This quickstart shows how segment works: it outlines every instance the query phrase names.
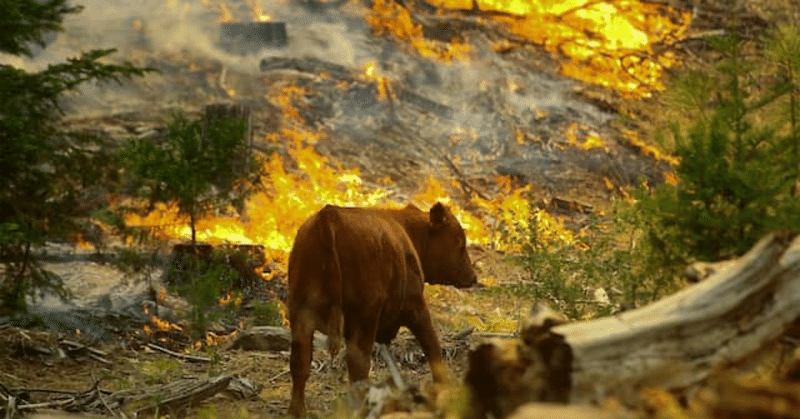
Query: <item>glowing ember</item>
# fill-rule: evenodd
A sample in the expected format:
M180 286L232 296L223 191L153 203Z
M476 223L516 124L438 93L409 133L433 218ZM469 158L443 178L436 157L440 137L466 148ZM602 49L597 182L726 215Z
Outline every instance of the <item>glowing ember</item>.
M673 156L666 154L656 147L641 140L636 132L631 130L623 130L623 135L631 144L640 149L643 154L651 156L657 160L663 161L675 166L679 164L678 159Z
M381 100L384 100L388 98L390 93L388 81L385 77L378 74L376 69L376 65L373 61L364 65L364 79L368 81L372 81L376 83L378 90L378 95Z
M603 148L604 146L603 140L595 134L591 133L588 134L582 142L578 138L578 134L579 130L583 130L587 128L577 123L572 123L567 130L565 136L569 144L582 149L587 150L598 148Z

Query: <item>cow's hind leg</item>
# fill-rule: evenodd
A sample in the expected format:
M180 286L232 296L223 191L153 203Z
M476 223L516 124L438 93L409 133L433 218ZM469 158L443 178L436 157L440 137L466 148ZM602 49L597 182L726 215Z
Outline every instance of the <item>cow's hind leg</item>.
M368 378L371 364L371 353L377 331L378 321L378 310L374 310L368 315L351 316L345 318L346 361L351 388L351 404L359 404L364 396L362 389Z
M313 321L309 313L304 313L291 320L291 340L290 369L292 380L292 393L291 400L288 412L290 416L299 417L304 416L306 412L304 398L306 382L310 374L310 366L312 358L313 346L313 336L314 328Z
M429 311L425 302L421 296L418 300L412 301L409 314L407 317L409 320L407 326L417 339L430 365L432 375L435 382L440 383L448 381L448 374L441 357L441 349L438 337L433 327Z

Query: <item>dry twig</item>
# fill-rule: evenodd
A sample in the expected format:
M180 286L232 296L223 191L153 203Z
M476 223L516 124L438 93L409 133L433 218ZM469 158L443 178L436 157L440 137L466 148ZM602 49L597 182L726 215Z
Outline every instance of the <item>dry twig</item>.
M181 354L167 349L151 343L146 344L146 346L151 349L159 351L178 358L189 361L198 362L211 362L211 359L207 357L194 356L190 355Z

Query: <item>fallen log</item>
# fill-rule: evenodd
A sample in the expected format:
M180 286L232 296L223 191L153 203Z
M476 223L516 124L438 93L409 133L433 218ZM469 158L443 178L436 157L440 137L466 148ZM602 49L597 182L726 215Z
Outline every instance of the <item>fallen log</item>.
M465 380L475 396L475 418L491 414L497 417L506 417L525 402L542 401L582 404L598 402L612 396L631 403L641 387L654 386L671 391L683 391L702 382L715 372L748 359L760 349L778 340L800 315L800 236L793 238L787 233L773 233L764 238L748 253L726 265L703 281L647 306L596 320L570 323L545 310L537 310L522 329L519 340L496 341L479 345L470 353L470 366Z

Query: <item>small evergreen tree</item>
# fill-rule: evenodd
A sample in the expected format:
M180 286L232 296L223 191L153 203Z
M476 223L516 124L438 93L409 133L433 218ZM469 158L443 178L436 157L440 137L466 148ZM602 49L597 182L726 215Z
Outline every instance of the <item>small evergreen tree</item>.
M662 184L652 195L640 195L640 205L649 220L647 235L654 250L651 263L659 267L683 265L694 260L716 260L742 254L765 234L776 229L797 230L800 225L800 205L792 193L800 167L800 153L798 149L798 111L796 96L800 84L796 74L800 61L800 35L795 27L781 27L767 42L766 61L747 60L743 56L744 43L734 34L718 37L711 43L722 56L717 66L718 77L698 72L690 73L677 80L675 90L678 103L695 115L696 121L685 133L678 124L673 125L674 151L680 162L675 169L678 180L677 185ZM765 85L763 76L774 72L774 77Z
M237 118L222 119L210 124L204 131L200 120L190 121L182 112L174 113L163 142L156 142L151 139L132 139L122 153L123 163L141 184L140 190L153 202L171 203L176 201L180 213L188 218L192 243L196 243L196 222L213 210L224 210L231 206L238 210L242 208L246 197L252 192L259 173L244 171L239 168L255 166L250 162L243 163L236 161L250 155L244 150L247 146L245 135L247 128L245 120Z
M95 185L114 175L110 154L96 136L61 131L55 125L62 113L59 103L62 94L90 81L100 82L140 76L151 70L136 67L127 62L120 65L104 64L98 62L116 50L92 50L64 63L52 65L38 73L30 73L7 64L0 64L0 181L0 262L5 266L0 278L0 313L26 309L25 298L38 290L49 288L65 295L57 278L41 269L36 262L34 251L48 240L65 238L75 233L79 194L85 185ZM33 0L6 0L0 8L0 51L15 55L31 55L31 45L38 44L44 48L43 31L60 31L64 14L80 12L81 8L67 5L67 0L51 0L44 2Z

